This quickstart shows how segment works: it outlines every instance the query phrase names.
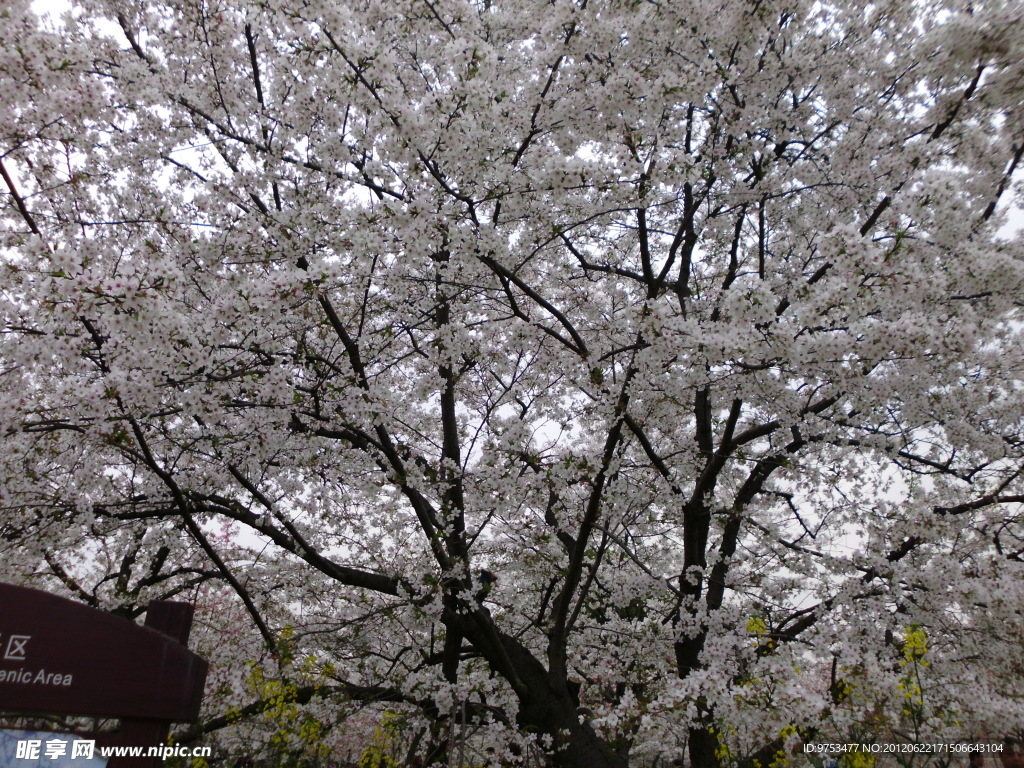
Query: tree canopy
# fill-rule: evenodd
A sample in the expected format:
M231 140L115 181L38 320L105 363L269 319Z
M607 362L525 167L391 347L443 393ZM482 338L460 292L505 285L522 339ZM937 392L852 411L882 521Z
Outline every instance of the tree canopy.
M1 573L136 618L154 596L198 599L213 670L205 720L181 738L241 729L320 745L360 726L378 751L407 725L404 759L449 760L455 732L478 765L539 755L559 766L615 767L685 756L689 766L766 765L815 740L928 742L1005 732L1024 723L1020 683L1024 638L1024 338L1024 243L1006 219L1022 196L1017 171L1024 149L1024 23L1018 3L623 0L165 0L76 0L60 20L39 21L26 0L8 0L0 14L0 255Z

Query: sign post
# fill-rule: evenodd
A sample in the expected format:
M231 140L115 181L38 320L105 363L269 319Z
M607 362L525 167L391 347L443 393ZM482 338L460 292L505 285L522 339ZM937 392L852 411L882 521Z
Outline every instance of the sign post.
M122 728L102 746L159 746L165 744L171 722L195 722L198 718L208 663L186 648L194 608L186 603L151 601L145 627L107 613L42 591L0 583L0 709L21 714L45 713L120 718ZM108 762L108 768L148 768L162 764L161 758L115 757Z

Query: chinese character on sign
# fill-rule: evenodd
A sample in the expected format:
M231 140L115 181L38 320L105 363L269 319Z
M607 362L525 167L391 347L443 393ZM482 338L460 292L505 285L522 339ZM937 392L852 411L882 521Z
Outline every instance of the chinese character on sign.
M71 757L74 758L83 757L90 760L94 758L95 740L80 740L72 742L72 752Z
M27 643L31 636L11 635L8 640L4 656L4 660L19 661L24 661L26 657Z
M56 739L46 740L45 755L50 759L56 759L56 758L67 754L67 741Z
M41 740L18 740L16 750L16 758L21 759L38 759L40 754Z

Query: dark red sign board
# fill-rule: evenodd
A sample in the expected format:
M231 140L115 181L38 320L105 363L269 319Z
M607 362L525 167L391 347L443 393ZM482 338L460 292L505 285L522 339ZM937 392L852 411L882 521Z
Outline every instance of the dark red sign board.
M46 592L0 583L0 709L28 713L38 712L190 722L197 721L208 663L166 634Z

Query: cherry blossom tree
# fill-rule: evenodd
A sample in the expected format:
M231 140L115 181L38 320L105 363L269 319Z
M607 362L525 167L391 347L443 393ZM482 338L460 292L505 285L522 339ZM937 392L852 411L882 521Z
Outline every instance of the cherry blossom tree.
M199 735L244 720L269 722L273 697L302 709L306 740L321 740L346 709L362 703L408 725L407 758L512 762L542 752L558 766L611 766L683 756L694 766L780 762L803 742L842 738L931 741L1009 731L1024 715L1011 664L1021 651L1024 436L1023 242L1006 218L1022 194L1016 174L1024 149L1024 20L1018 3L590 0L303 0L76 0L60 20L39 21L25 0L9 0L0 14L0 153L3 274L0 349L2 572L135 618L150 598L207 595L201 642L222 661Z

